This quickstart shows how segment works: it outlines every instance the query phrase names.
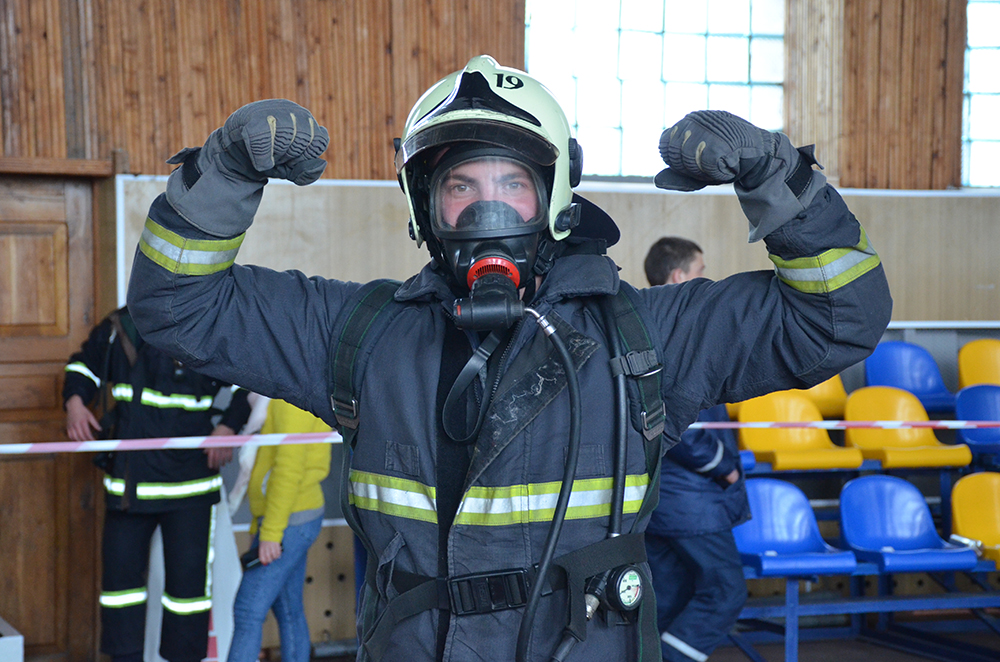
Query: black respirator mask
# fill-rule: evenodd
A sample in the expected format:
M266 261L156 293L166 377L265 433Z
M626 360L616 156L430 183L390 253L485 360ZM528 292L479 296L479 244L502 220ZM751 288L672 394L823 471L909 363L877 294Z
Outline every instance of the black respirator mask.
M431 182L431 214L432 231L440 243L448 267L460 287L468 287L471 294L470 300L483 301L478 292L490 292L490 297L501 296L508 298L511 292L516 302L519 287L534 291L534 265L540 238L547 229L547 204L544 185L539 175L520 161L491 154L483 156L480 150L472 150L451 160L444 160ZM492 328L507 326L506 321L480 322L469 322L469 327Z

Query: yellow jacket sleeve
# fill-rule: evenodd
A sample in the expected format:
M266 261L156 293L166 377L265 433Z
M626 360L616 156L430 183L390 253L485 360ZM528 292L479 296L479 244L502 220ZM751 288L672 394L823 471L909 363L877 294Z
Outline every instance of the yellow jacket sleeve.
M295 513L323 509L324 499L320 483L329 473L331 454L330 444L285 444L259 447L247 492L252 517L251 532L256 534L259 525L260 540L280 543L290 518ZM331 429L318 418L283 401L273 399L269 404L267 418L261 431L265 434L274 433L323 432Z

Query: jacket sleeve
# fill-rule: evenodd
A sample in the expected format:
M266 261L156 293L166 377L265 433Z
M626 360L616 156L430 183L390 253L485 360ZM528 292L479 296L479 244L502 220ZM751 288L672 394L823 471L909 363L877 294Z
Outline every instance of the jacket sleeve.
M726 475L739 466L739 459L732 449L736 448L735 439L726 435L732 435L732 430L689 429L682 434L679 443L667 450L667 456L682 467L713 479ZM722 405L700 412L698 421L708 421L729 420ZM721 409L723 414L717 412Z
M891 299L881 262L861 226L834 188L827 186L817 194L806 211L764 237L775 270L741 273L720 281L698 280L642 290L663 342L663 385L667 410L680 412L665 433L676 440L700 410L719 403L736 402L777 390L811 387L869 356L890 320Z
M90 404L107 378L106 372L112 332L112 326L110 319L106 319L93 329L79 351L73 354L65 367L65 379L63 389L63 404L74 395L79 395L85 404Z
M326 367L331 330L344 301L361 285L319 278L309 278L297 271L278 272L260 267L233 264L244 235L226 239L207 234L179 215L161 194L152 204L135 257L128 292L129 309L143 339L200 372L259 393L286 400L330 422L333 418L327 398Z
M248 391L243 388L235 388L228 406L223 413L219 423L228 427L238 433L239 433L248 421L251 411L251 407L248 400Z

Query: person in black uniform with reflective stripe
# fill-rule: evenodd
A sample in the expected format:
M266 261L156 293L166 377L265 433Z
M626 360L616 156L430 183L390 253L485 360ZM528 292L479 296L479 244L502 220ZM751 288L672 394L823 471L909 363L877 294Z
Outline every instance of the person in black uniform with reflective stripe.
M169 662L201 662L207 651L211 594L210 551L222 479L217 470L232 457L232 448L117 451L94 459L105 471L106 513L103 534L103 573L100 599L102 628L101 651L111 656L112 662L141 662L143 656L147 592L146 586L151 536L158 525L163 536L165 577L160 655ZM86 442L96 437L131 439L235 434L250 416L246 391L198 373L142 341L125 307L106 317L67 363L63 393L69 439ZM221 412L212 405L222 390L232 393L225 411ZM100 421L87 407L100 398ZM105 404L108 396L115 401L113 409Z

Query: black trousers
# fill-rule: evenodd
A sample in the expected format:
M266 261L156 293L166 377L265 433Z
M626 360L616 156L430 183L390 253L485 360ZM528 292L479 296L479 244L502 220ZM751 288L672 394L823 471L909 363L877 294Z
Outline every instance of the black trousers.
M215 515L215 505L199 505L160 513L138 514L119 511L107 511L103 533L103 570L101 604L101 651L113 657L141 653L144 643L149 552L152 534L160 525L163 542L165 576L161 633L160 655L169 662L200 662L207 654L211 599L209 558Z

